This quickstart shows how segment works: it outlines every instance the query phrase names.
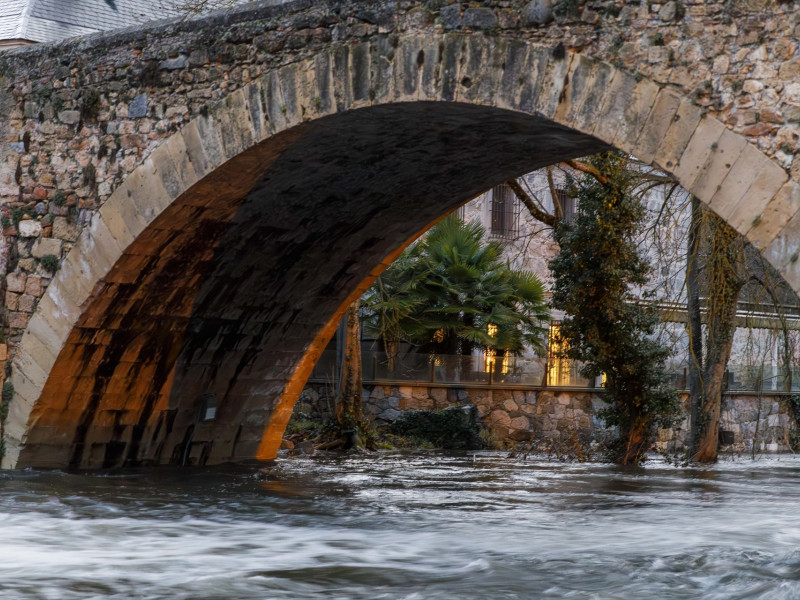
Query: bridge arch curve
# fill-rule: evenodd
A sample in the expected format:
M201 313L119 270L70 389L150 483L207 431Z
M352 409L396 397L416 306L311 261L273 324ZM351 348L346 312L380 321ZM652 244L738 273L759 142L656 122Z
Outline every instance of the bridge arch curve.
M379 36L357 44L335 45L312 57L272 71L232 93L168 138L117 188L92 219L65 260L25 330L13 364L14 398L6 427L7 453L2 466L113 467L128 462L170 463L185 460L188 429L196 457L211 463L274 456L294 403L344 309L406 245L435 220L491 185L554 162L615 147L664 169L757 245L797 290L800 278L795 271L799 244L793 217L800 196L784 170L742 137L674 91L579 54L561 55L534 43L475 34L449 33L401 37ZM196 398L213 393L219 400L213 419L198 419Z

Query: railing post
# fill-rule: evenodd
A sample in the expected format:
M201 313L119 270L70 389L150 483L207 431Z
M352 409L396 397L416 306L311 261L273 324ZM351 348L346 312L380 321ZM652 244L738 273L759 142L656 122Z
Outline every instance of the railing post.
M430 382L433 383L435 382L435 359L433 359L430 364Z

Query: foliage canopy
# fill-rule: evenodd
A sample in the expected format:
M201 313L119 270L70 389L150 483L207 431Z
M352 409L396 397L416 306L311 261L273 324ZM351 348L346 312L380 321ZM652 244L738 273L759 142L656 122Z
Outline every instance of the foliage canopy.
M484 242L485 229L477 222L466 223L452 215L439 222L427 235L404 252L376 281L363 299L363 321L366 332L386 342L406 341L419 345L422 351L439 354L470 354L473 349L489 349L519 353L527 346L540 348L544 340L545 325L549 318L543 285L536 275L529 271L513 269L502 257L503 244L495 240Z

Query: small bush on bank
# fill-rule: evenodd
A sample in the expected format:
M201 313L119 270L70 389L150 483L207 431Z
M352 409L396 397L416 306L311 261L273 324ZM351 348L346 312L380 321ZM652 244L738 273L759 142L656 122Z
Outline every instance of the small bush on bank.
M388 430L391 434L415 441L416 447L424 447L426 442L433 448L454 449L481 449L487 447L481 432L485 429L478 418L476 406L450 408L438 411L416 411L410 412L390 425Z

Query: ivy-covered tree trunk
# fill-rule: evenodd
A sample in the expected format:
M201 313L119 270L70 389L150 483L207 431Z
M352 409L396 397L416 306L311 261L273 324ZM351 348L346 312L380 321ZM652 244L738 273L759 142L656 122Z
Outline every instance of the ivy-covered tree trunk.
M710 247L707 266L707 312L708 316L705 359L704 360L702 406L699 418L699 435L693 459L698 462L709 463L716 462L719 442L719 420L721 408L724 376L731 351L736 326L735 321L739 295L746 281L743 238L720 218L709 212L707 216L710 234Z
M625 157L614 152L593 157L590 164L597 173L584 179L579 187L579 204L574 226L561 225L556 232L561 251L549 264L554 278L553 300L555 306L564 310L566 314L559 331L567 344L566 357L584 362L583 375L591 377L605 373L608 408L600 413L608 425L618 427L619 436L609 453L620 464L635 464L641 461L653 440L656 426L668 426L677 409L677 395L668 385L664 363L670 352L653 338L659 316L638 303L636 288L646 286L651 269L638 247L637 242L645 212L644 206L631 192L632 183Z
M359 300L355 300L348 308L345 316L346 320L344 354L342 365L340 398L338 399L336 416L338 425L343 432L356 429L363 425L362 397L362 370L360 329L358 312L359 308Z
M690 428L689 453L692 457L697 451L697 444L700 438L701 422L700 416L703 402L703 337L700 298L701 293L700 270L700 252L702 236L703 210L699 199L693 196L691 203L691 211L686 268L688 344L689 348L687 385L689 390L690 416Z

